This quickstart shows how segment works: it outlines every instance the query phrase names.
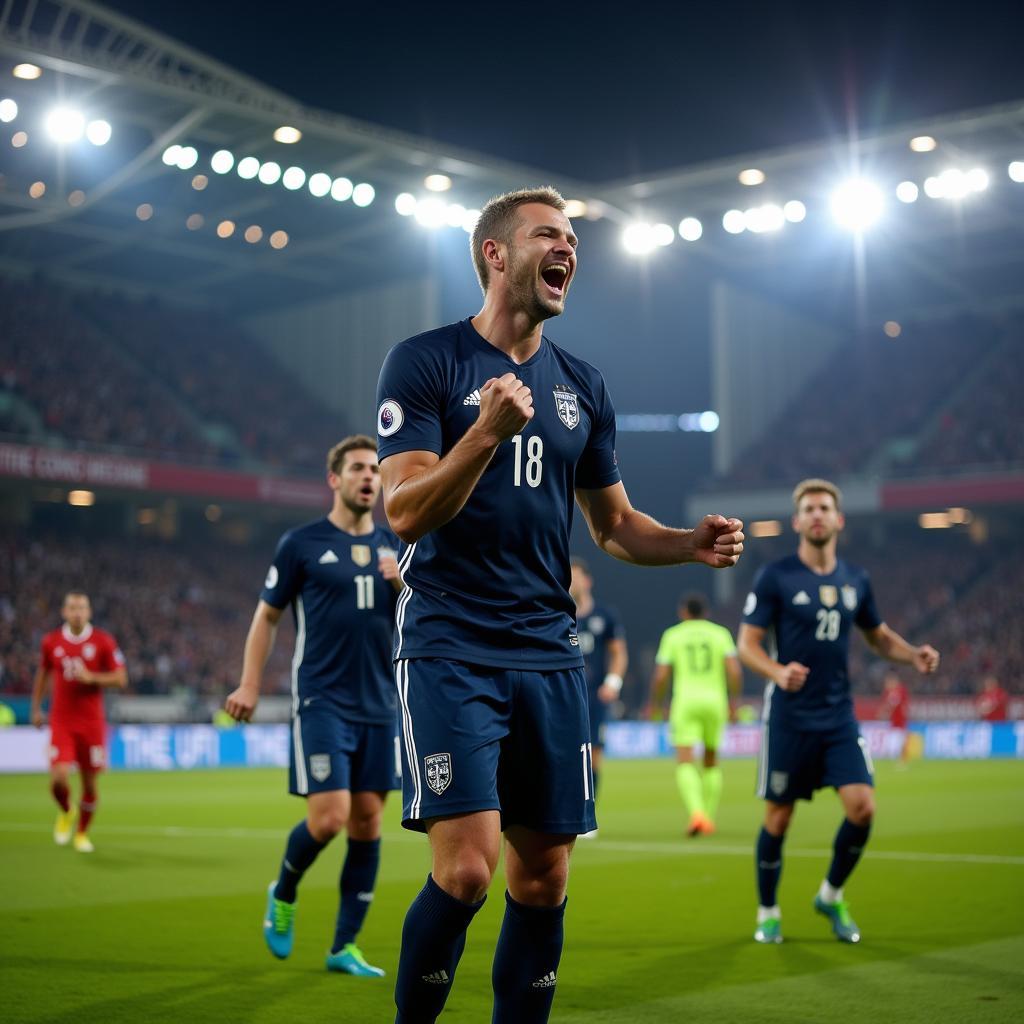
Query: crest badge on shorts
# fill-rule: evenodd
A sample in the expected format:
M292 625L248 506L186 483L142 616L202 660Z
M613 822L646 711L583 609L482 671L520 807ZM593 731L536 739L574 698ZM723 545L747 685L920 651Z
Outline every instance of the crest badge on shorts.
M358 544L351 546L351 557L353 561L357 566L364 567L370 564L372 555L370 546Z
M424 762L427 785L438 796L442 795L450 785L452 777L451 757L449 753L436 753L425 757Z
M841 589L842 598L844 606L851 612L856 610L858 601L857 588L851 585L844 585Z
M770 773L769 785L771 792L777 795L781 795L785 792L788 782L788 772L774 771Z
M331 760L329 754L315 754L310 756L309 761L309 767L310 773L314 780L318 782L323 782L331 775Z
M577 395L573 392L561 387L555 387L553 391L557 411L559 418L568 429L573 430L578 424L580 419L577 399Z
M827 608L832 608L838 603L838 591L836 587L832 585L821 585L819 588L819 596L821 604Z

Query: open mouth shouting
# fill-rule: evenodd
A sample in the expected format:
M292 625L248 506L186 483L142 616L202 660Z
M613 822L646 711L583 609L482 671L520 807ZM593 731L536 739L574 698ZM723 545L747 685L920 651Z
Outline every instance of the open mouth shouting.
M573 269L567 261L556 261L548 264L541 268L540 275L548 291L558 298L564 298Z

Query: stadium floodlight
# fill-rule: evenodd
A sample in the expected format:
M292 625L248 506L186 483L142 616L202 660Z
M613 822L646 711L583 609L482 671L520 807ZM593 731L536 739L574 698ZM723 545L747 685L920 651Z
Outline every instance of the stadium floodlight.
M273 136L274 140L283 144L294 144L301 140L302 136L301 130L291 126L280 126L274 131Z
M36 199L42 198L45 194L46 190L46 184L42 181L34 181L28 190L31 198Z
M198 160L198 152L194 147L188 146L184 146L179 150L175 164L180 170L189 170L194 167Z
M701 223L697 218L691 217L686 217L681 220L678 227L679 236L685 241L694 242L701 238L703 233L703 228Z
M28 134L24 131L19 131L14 133L11 139L11 145L15 148L22 148L28 143Z
M269 244L273 249L278 250L285 248L288 245L289 239L288 233L283 230L276 230L270 235Z
M258 180L262 183L269 186L275 184L280 180L282 171L280 165L273 161L267 161L260 165L258 173Z
M161 158L163 163L168 166L175 166L182 147L177 144L173 144L165 149Z
M350 199L353 193L354 187L352 181L346 177L339 177L333 181L330 193L333 199L340 202Z
M105 145L109 142L112 135L112 126L105 120L101 119L97 119L89 122L86 127L85 134L88 141L95 146L99 147Z
M418 202L414 215L417 223L426 228L439 228L447 222L447 208L445 203L438 198L430 197Z
M783 213L785 220L791 223L800 223L805 220L807 213L805 204L798 200L792 200L785 203L783 207Z
M1024 183L1024 161L1013 161L1008 166L1008 175L1013 182L1020 183Z
M34 80L39 78L42 74L42 69L37 65L30 63L20 63L13 68L12 73L14 77L24 80Z
M626 251L634 255L643 255L649 253L655 246L652 227L648 222L637 222L627 226L622 235L622 243Z
M915 137L910 140L909 145L912 151L921 153L934 151L937 146L937 142L933 137L925 135Z
M8 98L0 100L0 122L4 123L8 123L12 121L17 117L18 111L18 106L15 100Z
M462 225L463 230L468 234L472 234L480 217L481 211L475 208L467 209Z
M651 239L654 245L660 247L665 247L672 244L675 239L675 232L669 224L659 223L652 226L651 231Z
M241 159L238 163L237 168L237 172L240 177L246 180L250 180L256 177L260 170L260 161L255 157L249 156Z
M216 231L218 237L225 239L231 237L235 230L236 224L230 220L223 220L218 225Z
M256 244L260 242L263 237L263 229L258 225L254 224L247 227L244 233L244 237L245 241L251 244Z
M376 194L373 186L367 183L359 183L353 188L352 195L352 203L358 207L367 207L373 202Z
M980 192L986 190L989 184L989 175L983 168L975 167L968 171L966 175L967 182L970 189L975 192Z
M455 203L449 205L446 210L446 222L448 226L455 228L460 227L465 219L466 209L460 204Z
M571 219L582 217L586 217L588 212L588 205L585 201L577 199L567 199L563 212L567 218Z
M901 202L907 204L915 202L919 197L919 189L916 183L908 180L900 182L897 186L895 192L897 199Z
M214 153L210 161L211 168L215 173L222 174L226 174L233 168L235 161L233 154L229 150L221 149Z
M94 491L82 489L76 489L69 491L67 499L69 505L76 507L90 507L95 504L96 496Z
M137 208L135 212L138 219L143 222L150 220L152 217L154 212L152 204L146 203L142 203Z
M902 326L896 321L889 320L884 323L883 330L887 337L894 339L898 338L902 332Z
M429 190L435 192L442 192L450 190L452 186L452 181L450 177L444 174L435 173L427 176L424 180L424 186Z
M869 228L881 218L884 208L884 201L881 190L873 183L865 179L855 178L842 183L832 194L831 207L833 217L839 225L851 231L861 232Z
M938 176L930 176L925 180L924 187L924 191L929 198L935 199L942 198L944 194L943 184Z
M775 204L764 204L764 205L746 210L743 215L745 228L753 233L762 233L780 230L785 225L785 219L782 209Z
M925 184L926 193L931 197L958 200L967 196L971 190L966 174L956 168L949 168L936 177L928 179ZM931 182L931 188L929 191L929 182Z
M198 174L193 177L191 184L192 188L197 191L203 191L208 187L209 181L208 177L203 174Z
M707 433L711 433L716 431L720 424L720 418L716 411L709 410L702 412L699 416L698 423L700 430Z
M415 214L417 209L418 203L417 198L410 193L404 192L395 197L395 208L397 213L402 216L407 217Z
M762 184L766 179L765 171L755 168L748 168L741 171L738 176L739 182L745 186L752 187Z
M308 188L311 194L318 198L325 196L329 193L331 189L332 181L329 175L323 172L316 172L310 176L308 183Z
M77 141L83 136L85 129L85 118L80 112L68 107L57 107L50 111L46 116L44 124L47 132L54 141L63 144L67 144Z
M291 166L285 170L282 176L282 183L286 189L293 191L302 188L306 181L306 173L303 169L296 166Z
M731 234L740 234L746 229L744 213L736 208L728 211L723 215L722 222L724 230Z

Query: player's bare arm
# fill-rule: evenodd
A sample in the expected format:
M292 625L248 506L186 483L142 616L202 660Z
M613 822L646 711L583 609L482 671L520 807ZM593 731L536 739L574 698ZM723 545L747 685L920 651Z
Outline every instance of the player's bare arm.
M652 719L655 713L661 714L666 705L665 698L672 675L672 666L667 664L656 664L652 675L650 687L650 696L644 717Z
M240 684L225 700L225 710L238 722L250 721L258 703L264 667L272 651L282 611L260 599L253 617L246 640L243 658L243 666Z
M394 554L381 554L378 559L378 570L385 581L390 582L396 591L400 592L405 588L401 578L397 558Z
M653 566L699 562L714 568L727 568L736 564L743 550L742 521L718 515L706 515L694 530L665 527L649 516L633 508L621 482L608 487L594 490L577 489L576 499L583 513L595 543L613 557L633 564Z
M801 689L806 681L809 671L808 667L794 661L784 665L769 656L764 646L765 629L744 622L740 627L737 643L739 658L744 665L763 677L772 681L782 689L791 692L795 692Z
M35 727L40 728L46 723L46 718L42 711L42 702L47 688L48 674L44 667L40 665L34 679L32 691L30 716L32 723Z
M126 667L121 666L109 671L91 671L83 665L76 665L73 670L74 677L80 682L101 686L125 689L128 681Z
M448 522L461 511L500 443L518 434L534 416L532 393L511 371L499 378L491 378L480 388L480 412L476 422L442 459L432 452L414 451L396 454L386 459L381 466L385 510L391 527L404 542L411 543Z
M912 665L920 674L930 674L936 671L940 661L939 652L928 644L916 646L909 643L886 624L883 623L874 629L864 632L865 638L875 652L890 661Z
M607 641L608 664L607 671L601 686L597 690L598 699L605 703L610 703L616 700L622 688L624 678L628 665L628 648L624 638L614 638Z

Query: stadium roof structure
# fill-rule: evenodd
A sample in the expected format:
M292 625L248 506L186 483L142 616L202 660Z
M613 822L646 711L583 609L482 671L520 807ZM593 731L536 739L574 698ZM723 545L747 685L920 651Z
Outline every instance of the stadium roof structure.
M1007 162L1024 159L1024 102L895 128L864 138L747 155L628 181L586 183L304 105L282 93L90 0L0 0L0 99L13 99L18 111L0 127L0 272L42 271L56 279L92 288L155 294L175 301L251 310L365 286L417 271L417 259L429 250L430 227L460 231L489 195L526 184L552 183L584 203L600 244L618 245L621 232L633 220L675 225L685 216L702 220L702 237L651 253L649 258L703 262L722 273L757 277L764 286L795 297L845 260L855 260L864 301L881 310L996 308L1023 302L1018 284L1024 259L1024 186L1007 178ZM855 168L887 187L978 165L988 170L989 188L956 201L925 198L905 206L892 199L887 223L856 246L833 229L823 233L831 189ZM808 219L779 229L727 234L721 226L724 212L792 201L804 203ZM109 121L113 133L106 145L56 144L41 128L54 107L70 107L84 118ZM907 141L926 134L938 140L933 152L913 152ZM750 167L764 172L764 183L746 188L736 176ZM432 193L425 185L426 175L445 175L448 191ZM34 81L10 75L24 62L42 69ZM286 125L302 137L290 145L273 138ZM223 150L232 164L215 171L210 159ZM403 218L395 208L400 194L408 205Z

